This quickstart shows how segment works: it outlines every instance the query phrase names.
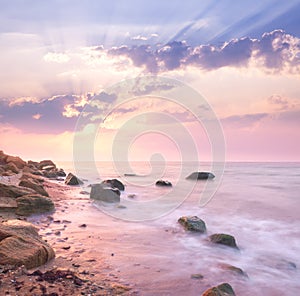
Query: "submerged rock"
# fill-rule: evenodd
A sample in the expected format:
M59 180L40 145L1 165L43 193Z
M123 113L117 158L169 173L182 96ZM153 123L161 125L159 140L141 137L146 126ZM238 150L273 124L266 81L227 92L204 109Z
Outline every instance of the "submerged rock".
M223 269L229 271L236 275L241 276L248 278L248 276L246 272L244 272L241 268L228 264L223 263L223 264L218 265Z
M203 293L202 296L235 296L235 293L233 289L230 284L226 283L223 283L215 287L210 288Z
M93 199L102 201L110 203L116 203L120 202L120 193L119 189L115 188L104 188L102 184L93 184L91 187L90 198Z
M206 233L206 226L204 221L196 216L184 216L180 218L179 217L178 221L186 230L191 231L203 233Z
M168 187L172 187L172 183L168 181L162 180L158 180L155 185L157 186Z
M209 172L193 172L193 173L189 175L189 176L185 178L191 180L204 180L211 179L215 178L215 175Z
M106 185L104 186L108 186L112 188L116 188L121 191L124 191L125 189L125 187L123 183L117 179L107 179L109 180L105 180L100 184Z
M65 184L70 185L79 185L83 184L83 181L82 181L77 177L71 173L69 173L65 180Z
M29 269L37 267L44 264L50 260L55 256L53 249L44 241L40 237L35 227L30 223L18 220L10 220L7 222L0 224L0 265L7 265L18 266L25 265L25 267Z
M234 237L228 234L218 233L220 234L214 234L210 236L209 235L209 239L212 243L226 245L226 246L238 249L236 242Z

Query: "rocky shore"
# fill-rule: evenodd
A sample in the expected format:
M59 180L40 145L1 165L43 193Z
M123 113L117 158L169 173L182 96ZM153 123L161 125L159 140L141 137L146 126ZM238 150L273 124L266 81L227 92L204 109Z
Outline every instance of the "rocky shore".
M26 162L19 157L11 156L0 150L0 285L1 295L41 295L45 296L66 295L135 295L130 286L123 285L109 278L107 272L92 273L92 268L95 258L84 257L76 261L73 253L60 235L70 221L58 221L53 218L55 214L64 212L62 205L69 197L67 189L50 180L58 181L66 176L65 172L57 167L50 159L39 162L30 161ZM53 231L58 225L64 223L61 230ZM62 243L60 247L54 245L58 244ZM45 233L42 237L40 232ZM70 252L65 254L62 252Z

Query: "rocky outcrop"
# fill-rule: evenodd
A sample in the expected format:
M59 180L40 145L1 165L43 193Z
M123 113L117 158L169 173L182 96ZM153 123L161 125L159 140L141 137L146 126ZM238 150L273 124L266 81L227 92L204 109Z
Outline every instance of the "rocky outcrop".
M18 266L25 265L25 267L29 269L37 267L42 265L52 259L55 255L53 250L46 242L42 240L37 231L35 227L31 224L23 221L17 220L12 220L0 224L0 265L7 265Z
M44 160L39 162L31 161L26 162L17 156L13 156L7 155L2 151L0 151L0 175L5 176L11 176L18 173L23 172L29 173L42 176L49 178L55 179L59 177L64 177L66 176L65 172L61 169L57 168L53 161L49 160Z
M72 185L72 186L76 185L80 185L83 184L83 181L82 181L77 177L71 173L69 173L65 180L65 184L68 185Z
M238 249L236 242L234 237L228 234L218 233L219 234L214 234L210 236L209 237L210 242L217 244L219 244L234 248Z
M17 205L16 214L26 216L33 214L49 212L53 210L54 210L54 205L51 199L43 196L41 195L35 194L33 195L26 195L19 197L16 199Z
M180 218L179 217L178 221L186 230L195 232L206 233L206 226L204 221L196 216L184 216Z
M223 283L215 287L210 288L203 293L202 296L235 296L235 293L233 289L230 284L226 283Z
M168 181L162 180L158 180L155 185L157 186L166 187L172 187L172 183Z
M125 189L125 187L123 183L117 179L107 179L109 180L104 180L101 184L108 187L112 188L116 188L121 191L124 191Z
M119 189L115 188L107 188L103 187L103 184L93 184L91 187L90 198L96 200L98 200L110 203L116 203L120 202L120 193Z
M211 179L215 178L215 175L209 172L193 172L193 173L189 175L186 179L191 180L204 180Z

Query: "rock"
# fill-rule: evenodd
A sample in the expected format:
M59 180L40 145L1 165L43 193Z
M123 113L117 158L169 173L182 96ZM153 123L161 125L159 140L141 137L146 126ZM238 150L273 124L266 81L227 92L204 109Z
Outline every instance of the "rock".
M193 279L202 279L205 277L201 274L192 274L191 277Z
M84 183L77 177L71 173L69 173L65 180L65 184L70 185L80 185Z
M186 177L186 179L195 180L204 180L211 179L215 178L215 175L209 172L193 172L193 173L189 175L190 176Z
M215 287L210 288L203 293L202 296L235 296L234 290L233 289L230 284L226 283L223 283Z
M213 243L225 245L230 247L238 249L236 242L234 237L228 234L218 233L220 234L214 234L210 236L209 235L209 240Z
M50 260L55 256L53 249L44 241L40 237L35 227L30 223L18 220L10 220L7 222L0 224L0 265L5 265L20 266L24 265L28 269L34 268L44 264Z
M22 169L27 165L25 161L24 161L19 157L11 156L7 156L6 161L6 163L11 163L15 164L18 169Z
M17 207L17 203L15 199L10 197L4 197L0 196L0 211L3 212L15 212L15 211Z
M46 196L48 197L49 195L45 189L44 189L43 185L38 182L39 181L33 181L36 179L24 179L19 182L19 186L20 186L33 189L35 192L41 195Z
M162 180L158 180L155 185L157 186L168 187L172 187L172 186L171 182Z
M54 168L56 168L56 165L52 162L54 161L48 160L44 160L40 162L36 165L39 170L43 170L46 167L50 167L50 166Z
M6 160L8 156L9 155L6 155L1 149L0 152L0 165L3 165L7 163Z
M112 203L116 203L120 202L120 191L116 188L104 188L102 184L93 184L91 188L90 198L92 199L99 200L106 202Z
M30 173L32 172L25 171L25 173L23 169L23 173L20 179L21 180L25 180L30 179L35 180L33 181L39 184L40 182L40 184L44 182L44 178L43 178L38 175Z
M120 190L120 191L124 191L125 189L125 187L123 183L117 179L107 179L109 180L105 180L100 184L106 185L112 188L116 188Z
M12 185L8 185L1 183L0 184L0 196L16 198L21 196L30 194L34 194L36 192L32 189L23 187L19 187Z
M58 177L66 177L66 174L63 169L58 169L57 173L56 173Z
M18 207L16 211L16 214L26 216L36 213L41 213L48 212L54 210L54 205L51 199L37 194L33 194L31 195L25 195L17 198L16 200Z
M206 233L206 226L204 221L196 216L184 216L180 218L179 217L178 221L186 230L191 231L203 233Z
M242 270L241 268L228 264L224 264L226 263L218 265L222 268L222 269L227 270L237 275L247 277L248 279L248 277L247 273Z
M293 262L283 259L280 260L280 261L276 263L275 268L282 270L295 270L297 269L297 265Z
M16 174L19 173L19 169L18 168L13 162L11 162L7 163L4 167L4 168L6 171L9 170L14 173Z

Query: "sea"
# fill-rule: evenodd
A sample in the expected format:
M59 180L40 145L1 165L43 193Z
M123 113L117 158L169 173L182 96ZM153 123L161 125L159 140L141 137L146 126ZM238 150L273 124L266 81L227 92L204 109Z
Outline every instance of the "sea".
M207 288L225 282L230 283L237 295L300 295L300 163L242 162L228 162L224 164L167 162L161 163L136 162L128 163L101 162L76 164L69 162L60 162L59 165L67 172L71 171L84 180L83 190L90 191L90 184L100 183L104 179L116 178L125 184L125 190L121 194L121 201L118 206L95 202L92 217L95 227L101 235L109 232L117 234L115 240L99 241L99 246L94 247L100 251L115 250L116 257L111 263L126 282L134 283L141 295L201 295ZM190 233L184 230L177 221L182 216L197 216L206 222L207 234ZM212 244L208 241L208 236L215 233L226 233L234 236L239 250ZM215 179L194 181L185 178L195 170L208 171L215 175ZM154 184L159 179L171 181L173 187L159 187ZM244 270L244 276L229 269L228 264Z

